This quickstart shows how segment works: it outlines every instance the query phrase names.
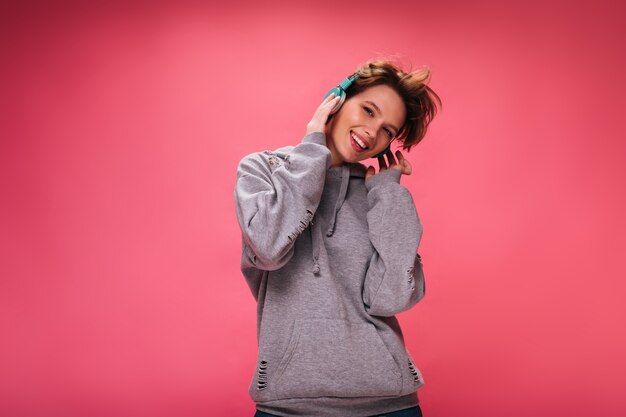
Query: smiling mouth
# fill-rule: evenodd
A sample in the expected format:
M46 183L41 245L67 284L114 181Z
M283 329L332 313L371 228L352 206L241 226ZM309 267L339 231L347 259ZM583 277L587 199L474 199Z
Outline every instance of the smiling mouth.
M352 132L350 132L350 135L355 142L364 150L369 149L367 145L363 140L358 137L356 133Z

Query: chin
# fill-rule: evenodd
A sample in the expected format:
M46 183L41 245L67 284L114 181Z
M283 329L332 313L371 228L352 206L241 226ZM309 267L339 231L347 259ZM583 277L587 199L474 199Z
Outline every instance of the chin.
M353 153L349 153L346 155L342 155L342 158L344 162L348 162L353 163L367 158L363 158L362 155L356 155Z
M346 160L346 162L356 163L359 162L363 161L367 159L371 158L371 156L364 155L362 156L358 156L354 158L351 160Z

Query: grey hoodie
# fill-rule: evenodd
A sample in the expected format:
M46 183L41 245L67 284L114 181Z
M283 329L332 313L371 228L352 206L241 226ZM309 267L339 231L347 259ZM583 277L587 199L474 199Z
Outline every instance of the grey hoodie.
M395 315L414 306L425 295L425 284L420 256L416 253L423 231L410 191L400 184L400 171L393 169L384 170L365 181L366 166L354 162L331 168L331 155L322 132L314 132L304 137L300 144L248 155L239 162L235 192L236 213L242 233L241 269L257 302L258 360L248 392L260 411L283 416L323 416L362 417L404 409L419 404L416 390L425 384L421 374L405 347L403 335Z

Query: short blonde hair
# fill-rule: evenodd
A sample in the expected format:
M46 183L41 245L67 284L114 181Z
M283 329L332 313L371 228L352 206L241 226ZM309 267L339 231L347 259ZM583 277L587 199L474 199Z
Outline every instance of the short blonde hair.
M422 140L426 133L428 126L441 106L441 98L426 84L430 77L430 70L425 67L412 72L405 72L389 61L376 59L368 61L357 68L356 72L359 76L346 91L346 100L355 95L362 92L368 88L378 85L387 85L394 89L402 99L406 108L406 120L395 138L402 143L402 148L408 151Z

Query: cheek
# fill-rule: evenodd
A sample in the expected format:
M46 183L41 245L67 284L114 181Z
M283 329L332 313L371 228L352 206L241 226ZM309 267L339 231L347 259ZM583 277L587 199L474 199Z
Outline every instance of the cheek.
M337 115L336 113L335 125L333 129L334 134L339 136L344 135L351 129L356 126L359 126L363 124L363 119L356 108L345 107Z
M355 126L361 125L363 120L359 117L358 113L352 113L344 119L344 123L343 126L347 129L349 129Z
M360 123L365 118L365 114L358 108L354 108L350 113L350 118L353 123Z

